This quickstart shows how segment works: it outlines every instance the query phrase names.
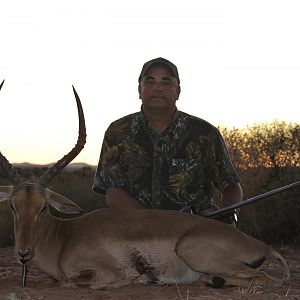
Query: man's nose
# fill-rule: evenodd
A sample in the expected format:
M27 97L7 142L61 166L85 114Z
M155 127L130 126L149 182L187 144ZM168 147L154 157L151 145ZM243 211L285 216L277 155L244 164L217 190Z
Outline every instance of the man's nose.
M160 81L155 81L154 88L157 89L161 89L162 87L162 82Z

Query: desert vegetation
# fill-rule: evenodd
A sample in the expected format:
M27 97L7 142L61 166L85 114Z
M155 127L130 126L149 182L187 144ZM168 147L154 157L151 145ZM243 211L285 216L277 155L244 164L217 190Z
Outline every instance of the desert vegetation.
M236 129L220 128L228 147L232 159L237 169L269 168L282 169L290 167L300 167L300 124L288 123L281 121L274 121L270 123L264 123L241 129Z
M264 123L241 129L236 129L220 128L225 140L233 162L240 176L244 192L244 198L246 199L254 196L300 180L300 124L281 122L283 121L274 121L270 123ZM300 187L295 188L242 208L240 218L240 228L244 231L260 239L273 243L281 242L299 244L300 242Z
M220 128L225 140L233 162L240 176L245 199L300 180L300 124L295 124L275 121L271 123L265 123L241 129ZM271 243L279 243L300 244L300 186L247 206L241 209L239 226L242 230L255 237ZM86 166L75 168L71 166L60 173L53 181L49 188L70 198L86 211L90 211L98 208L105 207L104 197L93 192L91 188L96 168L92 166ZM23 168L16 166L27 181L32 181L45 171L46 166L39 166ZM1 234L5 236L11 228L12 224L7 216L8 208L0 206L0 222ZM5 185L9 183L0 169L0 184ZM219 196L216 192L216 202Z

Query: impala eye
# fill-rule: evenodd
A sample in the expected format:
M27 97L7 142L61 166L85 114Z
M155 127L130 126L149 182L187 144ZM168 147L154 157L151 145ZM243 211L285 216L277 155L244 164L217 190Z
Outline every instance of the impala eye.
M47 207L48 206L44 206L40 209L39 214L42 214L44 211L45 213L45 211Z
M16 212L14 205L11 203L9 203L10 208L13 213L17 213Z

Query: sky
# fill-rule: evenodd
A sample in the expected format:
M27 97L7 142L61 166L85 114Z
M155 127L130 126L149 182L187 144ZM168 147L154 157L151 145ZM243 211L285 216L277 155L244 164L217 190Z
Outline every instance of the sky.
M40 164L52 163L63 157L77 143L78 123L76 105L72 89L73 84L81 99L86 119L87 135L86 146L74 161L97 165L103 137L107 126L116 119L139 110L141 103L137 93L138 76L144 62L159 56L167 58L176 64L179 70L182 91L177 104L178 109L205 119L214 125L240 128L274 120L299 123L300 77L300 1L254 0L250 1L238 0L151 0L111 0L107 1L87 0L54 0L50 1L32 0L5 0L1 2L0 19L0 82L6 79L0 94L0 150L10 162L28 162Z

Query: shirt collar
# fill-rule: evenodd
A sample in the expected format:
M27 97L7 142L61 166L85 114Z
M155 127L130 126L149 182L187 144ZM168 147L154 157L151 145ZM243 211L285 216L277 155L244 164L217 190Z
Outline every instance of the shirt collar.
M178 120L179 116L180 115L178 110L176 106L175 109L173 117L170 123L166 128L164 131L165 131L172 127L174 123ZM143 126L145 126L149 128L150 128L150 122L146 117L143 111L143 105L141 105L141 118Z

